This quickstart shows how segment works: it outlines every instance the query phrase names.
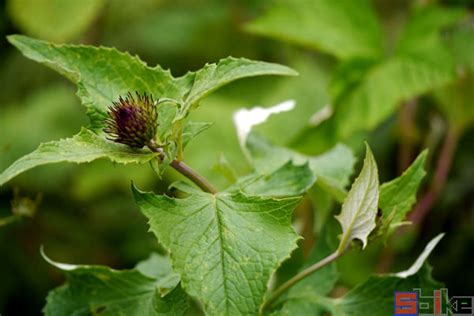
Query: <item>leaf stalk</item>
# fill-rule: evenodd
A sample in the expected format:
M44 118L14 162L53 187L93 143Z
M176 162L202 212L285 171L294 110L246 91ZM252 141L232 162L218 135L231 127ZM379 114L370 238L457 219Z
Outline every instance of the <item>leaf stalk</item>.
M173 168L183 175L189 179L204 191L212 194L216 194L218 192L216 188L206 179L193 169L182 161L175 158L170 164ZM151 151L159 153L158 159L163 160L164 158L164 153L162 148L157 145L154 141L150 141L147 145Z
M329 264L344 254L350 247L346 247L342 252L338 250L314 264L300 272L284 283L276 289L268 300L264 303L262 307L262 311L271 306L282 294L288 290L297 283L312 274L316 271Z

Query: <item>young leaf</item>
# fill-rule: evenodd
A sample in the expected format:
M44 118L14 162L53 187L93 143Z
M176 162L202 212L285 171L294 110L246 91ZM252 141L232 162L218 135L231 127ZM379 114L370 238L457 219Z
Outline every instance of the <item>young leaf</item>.
M247 26L248 31L303 45L317 50L321 50L335 55L340 58L348 58L359 56L380 57L383 51L383 44L381 28L373 10L368 0L353 1L349 0L340 1L320 0L286 0L280 2L269 10L266 14Z
M321 155L310 157L283 147L274 146L261 137L254 133L250 133L246 143L246 147L252 159L253 164L257 172L270 174L274 172L290 160L297 165L308 163L316 179L316 184L331 194L338 200L342 201L346 194L345 187L348 183L353 170L353 166L356 161L351 149L340 143L330 150Z
M364 248L367 243L367 238L370 233L376 226L375 221L377 210L379 195L379 186L377 166L372 153L368 145L366 145L366 155L363 167L358 177L354 182L342 206L341 213L336 217L342 227L342 236L338 250L339 254L345 250L353 239L360 239Z
M257 314L267 287L267 283L271 275L279 265L296 247L297 236L291 226L291 214L299 199L298 197L276 199L246 196L240 193L223 192L213 195L206 193L193 193L184 199L175 199L150 193L144 193L133 188L135 198L141 210L149 220L150 228L160 242L171 254L174 270L180 274L183 286L187 293L203 302L206 313L214 315L226 315Z
M15 46L27 57L50 67L57 71L78 85L78 95L86 107L94 127L101 126L107 107L121 95L125 95L129 91L145 92L152 95L156 98L170 98L182 103L182 108L173 119L183 118L203 97L222 86L238 79L254 76L265 75L296 75L295 71L285 66L263 62L249 60L244 58L228 58L220 60L217 64L210 64L196 72L191 72L182 77L173 78L170 72L164 70L159 66L149 67L137 57L132 57L127 53L123 53L111 48L96 47L80 45L57 45L19 35L8 36L9 41Z
M384 220L388 220L390 217L390 226L394 227L404 220L404 219L416 201L416 193L426 173L424 167L427 155L427 151L425 150L420 154L412 164L400 177L385 183L380 186L380 195L379 206L382 211Z
M0 186L19 174L32 168L42 165L54 163L65 162L83 163L92 161L101 158L106 158L114 162L123 164L134 163L146 163L158 155L146 149L133 149L128 146L108 141L104 138L85 128L83 128L80 133L71 138L63 139L42 144L33 152L21 158L15 162L0 175Z
M156 255L144 262L140 263L136 269L118 271L104 266L75 265L56 263L43 255L46 260L66 274L68 282L64 285L50 292L47 298L47 303L43 310L46 315L117 315L128 315L132 316L151 315L161 316L166 315L184 315L189 306L186 295L176 281L173 286L165 279L174 274L169 269L169 263L167 259ZM165 293L161 292L162 284L168 286ZM149 273L152 269L156 273Z

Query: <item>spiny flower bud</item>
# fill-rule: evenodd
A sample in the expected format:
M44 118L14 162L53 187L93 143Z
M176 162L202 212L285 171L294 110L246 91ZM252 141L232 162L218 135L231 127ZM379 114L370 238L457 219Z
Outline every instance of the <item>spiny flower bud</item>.
M103 130L108 134L107 139L136 148L142 148L155 138L158 126L157 119L157 112L153 97L145 94L141 95L137 92L135 99L129 91L125 99L120 96L118 102L113 102L113 106L110 106L108 110L108 117L105 121L107 126Z

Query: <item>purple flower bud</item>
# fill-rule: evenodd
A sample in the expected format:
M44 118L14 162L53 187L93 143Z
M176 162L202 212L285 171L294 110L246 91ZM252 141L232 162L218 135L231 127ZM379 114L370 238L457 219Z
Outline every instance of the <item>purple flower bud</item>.
M113 102L113 105L108 108L108 117L105 121L107 126L103 130L108 134L107 139L130 146L134 148L142 148L155 138L158 126L157 119L158 114L154 102L153 97L145 94L141 95L136 91L136 98L129 92L125 98L119 97L118 102Z

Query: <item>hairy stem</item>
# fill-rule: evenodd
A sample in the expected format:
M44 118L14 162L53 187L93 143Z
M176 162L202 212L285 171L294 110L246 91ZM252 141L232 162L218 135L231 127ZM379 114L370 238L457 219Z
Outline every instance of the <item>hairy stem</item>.
M186 164L184 162L177 159L173 159L170 165L176 170L183 175L189 179L204 191L212 194L216 194L218 192L216 188L206 179ZM146 146L151 150L160 154L158 159L163 160L164 158L164 154L162 148L158 147L154 141L152 141Z
M206 179L191 168L182 161L180 161L176 159L175 159L170 163L173 168L192 181L204 191L208 192L209 193L215 194L217 193L217 189Z
M297 283L312 274L316 271L329 264L341 256L346 252L348 248L342 252L336 251L323 259L300 272L284 283L274 291L270 298L262 305L262 310L264 310L272 305L282 294L288 290Z

